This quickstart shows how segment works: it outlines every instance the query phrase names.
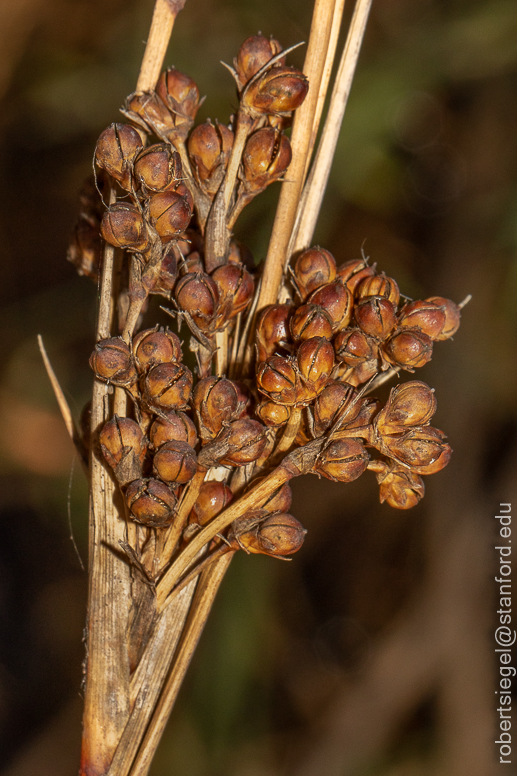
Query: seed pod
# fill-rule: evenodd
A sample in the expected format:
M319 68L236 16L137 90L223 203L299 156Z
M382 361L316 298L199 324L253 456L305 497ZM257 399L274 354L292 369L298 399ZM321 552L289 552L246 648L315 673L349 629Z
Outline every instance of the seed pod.
M177 283L175 293L176 301L179 307L190 314L199 328L205 330L209 328L216 314L219 302L219 295L217 286L210 276L202 272L189 273L180 278Z
M409 470L393 463L391 466L386 466L385 471L379 472L376 476L380 487L379 492L380 502L384 504L385 500L391 507L399 509L408 509L413 507L423 498L425 491L424 483L420 476Z
M282 352L281 343L289 341L289 334L288 321L291 311L291 305L287 304L280 305L271 305L265 308L260 314L257 324L256 342L257 350L257 359L258 363L264 361L279 350Z
M249 84L241 96L241 106L245 108L251 116L257 118L265 114L274 114L285 115L296 109L303 103L309 88L308 80L302 72L293 67L282 65L275 65L255 81Z
M306 250L297 257L294 267L294 273L297 285L304 298L317 289L334 281L336 277L336 263L332 254L328 251L318 246Z
M378 275L372 275L363 279L357 286L355 294L356 299L371 296L381 296L387 299L393 304L394 308L397 308L400 298L400 293L399 288L395 280L387 276L383 272Z
M105 424L99 436L100 447L104 457L112 469L119 483L123 485L141 477L143 464L147 449L147 444L140 426L134 421L128 418L120 418L116 415Z
M221 430L224 424L236 419L240 408L238 391L232 382L226 378L211 376L198 381L192 396L192 404L197 414L202 438L207 439L214 438Z
M128 386L134 384L137 379L137 373L134 365L130 348L121 337L114 337L101 340L95 344L95 348L90 357L90 365L98 378L102 380L118 386Z
M352 316L353 298L351 293L346 286L342 285L340 279L316 289L308 298L308 302L323 307L331 319L334 332L338 331L348 326Z
M357 394L349 385L335 380L330 380L314 402L313 409L314 431L316 437L322 436L330 427L335 421L339 413L344 412L346 406L350 404Z
M233 466L242 466L252 462L258 459L264 450L267 440L265 433L265 427L257 421L248 418L244 418L231 423L228 430L228 435L225 440L229 447L228 451L221 460L221 464Z
M460 324L461 310L459 306L449 299L437 296L433 296L424 301L435 303L442 309L445 315L445 322L442 330L439 335L434 338L438 341L443 341L453 336L458 329Z
M431 340L435 340L440 336L445 324L445 311L439 306L430 301L418 300L404 306L399 316L398 324L401 329L418 329L428 336Z
M257 526L241 533L237 534L238 543L246 552L254 554L263 554L271 556L285 556L293 554L301 548L307 532L298 520L288 513L277 513L259 522Z
M180 362L182 359L182 354L181 343L178 336L172 332L167 328L157 326L153 329L143 330L136 335L133 341L133 351L136 365L139 372L143 373L149 368L160 363L173 362Z
M196 251L193 251L186 256L184 260L185 267L187 270L187 274L204 273L204 267L202 257L200 253Z
M347 329L344 331L339 332L334 341L334 347L337 359L349 366L354 367L364 363L378 358L378 345L375 339L369 336L359 329Z
M147 373L143 381L143 393L144 399L149 407L160 411L170 409L182 410L186 409L192 389L193 377L189 369L182 364L170 362L153 366Z
M281 132L270 127L265 127L253 133L247 140L243 153L242 160L246 189L250 192L260 192L271 183L279 179L285 172L289 166L292 157L291 146L287 137Z
M253 278L243 265L231 264L228 264L217 267L211 276L217 285L220 301L220 309L226 319L230 319L244 311L251 301L254 293L254 283Z
M405 329L395 333L386 343L383 349L384 354L391 363L402 367L412 372L413 368L422 366L432 359L433 344L431 339L425 334L418 329Z
M192 447L196 447L198 440L195 424L185 412L170 410L164 411L161 417L156 418L151 427L149 433L150 440L154 449L158 449L162 445L170 441L179 441L188 443Z
M150 527L160 527L168 523L174 516L177 506L177 500L172 490L163 483L155 479L139 479L130 483L126 491L125 498L132 518L137 522Z
M232 240L230 244L229 251L227 258L229 263L243 264L249 271L253 271L255 268L255 264L253 255L247 246L241 242Z
M145 192L161 192L174 182L179 181L182 177L183 173L179 154L166 143L150 145L140 153L134 164L134 178L139 182Z
M113 123L105 130L101 134L97 142L95 153L95 162L97 166L104 170L126 190L131 190L132 184L132 165L134 160L143 147L141 136L133 127L127 124Z
M423 382L417 381L410 381L395 387L391 391L388 401L375 420L376 429L383 435L392 434L399 434L408 427L427 425L436 411L436 399L433 390Z
M216 121L215 125L208 119L206 122L195 127L188 138L188 151L193 171L200 185L207 190L209 194L215 195L222 181L234 140L234 133L224 125Z
M188 226L192 216L192 212L186 199L175 191L160 192L151 197L148 203L149 218L152 224L161 238L162 243L166 243L173 239L183 232Z
M275 56L281 52L282 48L278 41L272 38L268 39L260 33L246 39L241 46L237 55L233 62L238 82L239 90L263 67ZM279 64L285 64L285 58L279 61Z
M145 92L134 92L126 98L124 109L120 112L130 120L130 121L143 129L147 132L151 132L163 140L167 140L169 136L173 135L175 130L175 118L159 96L153 91Z
M396 322L395 309L391 302L381 296L371 296L359 300L355 303L354 312L356 322L362 331L371 336L379 340L385 340L393 329Z
M257 386L260 392L264 394L277 403L292 406L296 405L300 397L301 388L299 375L298 371L293 364L292 360L279 356L272 356L265 361L259 364L257 375Z
M172 241L164 249L160 264L159 273L151 288L149 289L150 293L159 294L163 295L169 298L178 277L178 264L175 252L175 245Z
M297 359L299 371L305 388L308 392L308 396L313 398L321 392L329 380L334 364L334 350L330 341L321 337L315 337L303 342L300 346L297 353Z
M156 87L156 91L170 111L174 118L174 134L169 134L171 140L175 137L185 139L192 125L201 102L197 84L188 76L171 67L161 74Z
M428 427L414 428L399 436L387 436L382 438L381 448L383 453L404 465L409 467L418 474L422 475L431 474L441 470L448 464L452 451L449 445L443 441L446 436L439 430L429 426Z
M122 203L116 203L108 208L104 214L101 224L101 232L103 237L107 242L116 247L122 248L143 253L150 247L150 239L145 219L135 206Z
M350 291L354 294L358 286L364 279L375 275L375 264L371 266L367 265L367 260L363 258L350 260L339 266L337 270L337 275Z
M276 403L272 401L265 401L257 404L255 411L260 420L268 427L279 427L286 424L291 415L291 408L285 405Z
M209 481L203 483L196 501L189 516L189 522L204 526L226 508L233 498L233 493L226 483L218 481Z
M180 441L170 441L162 445L155 454L153 460L153 473L162 480L170 484L179 485L183 485L190 481L196 473L197 467L197 457L195 451L188 443Z
M345 482L350 482L358 478L367 468L369 456L363 444L359 439L351 438L343 438L331 442L323 451L318 458L313 471L331 480Z
M378 373L379 367L378 359L365 361L365 362L354 367L351 373L347 373L347 382L352 386L357 387L365 383Z
M289 326L291 334L295 342L309 339L313 337L323 337L329 339L332 337L333 329L331 319L323 307L315 304L305 304L296 309L289 322Z

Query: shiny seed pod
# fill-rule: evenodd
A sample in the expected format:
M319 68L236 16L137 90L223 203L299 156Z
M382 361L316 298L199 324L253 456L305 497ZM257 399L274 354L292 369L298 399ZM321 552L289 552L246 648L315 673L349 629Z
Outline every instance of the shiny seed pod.
M233 466L243 466L258 459L264 450L267 440L265 433L265 427L257 421L248 418L244 418L231 423L228 430L229 431L226 441L229 446L228 451L221 460L221 464Z
M302 545L307 532L298 520L288 513L278 513L266 518L255 527L238 535L238 544L247 552L253 554L263 554L271 556L288 556L298 551Z
M340 279L316 289L308 298L308 303L320 305L326 311L332 322L333 331L336 332L347 327L351 320L353 307L353 298L351 293L346 286L342 284Z
M187 274L204 273L204 266L201 254L197 251L193 251L186 256L184 260L186 271L187 269Z
M272 401L265 401L257 404L255 412L263 424L269 427L279 427L285 425L288 421L291 415L291 408L288 406L276 403Z
M133 352L136 366L140 373L144 373L147 369L160 363L175 362L180 362L183 356L179 337L167 328L157 327L150 329L144 330L135 335L133 342Z
M106 242L116 247L144 253L150 246L150 239L145 220L136 206L122 203L116 203L107 209L101 221L101 233Z
M431 302L439 306L443 311L445 315L445 322L442 330L439 335L434 338L438 341L443 341L453 336L459 328L461 315L461 308L451 300L437 296L432 296L425 300L427 302Z
M316 437L321 436L333 425L339 414L345 413L345 407L350 406L357 394L348 384L335 380L330 380L314 402L313 409L314 431Z
M136 124L147 132L151 132L164 141L175 131L175 118L168 108L158 95L152 91L145 92L135 92L129 95L125 102L124 109L120 112L132 122Z
M162 480L170 484L179 485L183 485L190 481L196 473L197 467L197 457L195 451L188 443L180 441L170 441L162 445L155 454L153 458L153 473Z
M355 302L354 313L356 323L364 333L381 341L386 339L393 329L396 323L395 309L392 303L382 296L371 296L365 298L359 299Z
M140 153L134 164L134 174L135 178L146 192L161 192L174 182L180 180L183 175L181 163L179 154L166 143L150 145Z
M370 296L380 296L384 297L390 301L396 310L400 300L400 293L398 285L394 279L387 276L383 272L377 275L372 275L363 279L357 286L355 294L355 298L364 298Z
M243 93L241 99L241 106L249 112L251 116L256 117L266 114L288 114L299 107L303 103L309 88L308 80L302 72L293 67L282 65L275 65L255 81L249 84Z
M297 286L304 298L317 289L334 281L336 277L337 268L335 260L332 254L328 251L318 246L308 249L301 253L296 259L293 270Z
M111 468L115 470L122 460L128 453L131 449L141 466L144 460L147 448L143 432L138 424L132 419L116 415L104 425L100 433L99 438L100 447L104 457Z
M299 400L301 387L299 374L297 370L290 359L279 356L272 356L265 361L259 364L256 378L258 390L277 403L292 406L296 405Z
M399 436L387 436L382 438L382 452L421 475L431 474L441 470L448 464L452 451L449 445L444 442L445 435L439 430L428 426L419 428L414 428Z
M155 479L140 479L130 483L125 494L126 502L130 512L130 516L137 522L150 527L160 527L169 523L174 516L177 508L177 500L172 490L163 483Z
M257 359L258 363L266 360L271 356L278 352L282 352L281 343L289 341L289 329L288 322L292 308L290 304L277 305L267 306L260 314L257 323L256 341L257 351Z
M104 170L126 190L131 190L132 184L132 170L133 162L143 147L142 138L135 128L127 124L113 123L100 134L95 151L95 162L97 166Z
M170 409L182 410L186 409L191 393L193 382L193 376L189 369L182 364L170 362L152 367L145 376L143 382L143 398L151 409L165 410Z
M417 505L423 497L425 493L425 488L424 483L419 475L403 467L395 465L387 466L385 471L376 475L379 486L379 497L381 503L387 502L391 507L399 509L409 509Z
M155 420L151 426L149 433L149 437L152 445L155 450L170 441L179 441L188 443L191 447L195 447L198 442L198 438L196 428L193 422L185 412L172 410L163 411L163 415Z
M207 184L209 193L216 194L215 185L220 185L234 141L234 134L228 127L216 121L215 125L208 119L206 122L195 127L188 138L188 151L191 164L198 181ZM208 184L214 176L216 177L213 188Z
M334 347L337 359L351 367L355 367L368 361L377 360L379 351L377 341L359 329L349 329L339 332L334 341Z
M215 316L219 302L219 294L216 282L206 273L189 273L180 278L176 285L175 294L176 301L179 307L190 314L199 328L203 330L209 328Z
M215 269L211 276L218 288L221 308L225 309L227 319L231 319L246 309L252 300L254 292L254 282L253 278L243 265L232 264L220 265Z
M286 171L291 161L292 155L291 146L289 140L283 133L270 127L265 127L253 133L247 140L242 157L244 180L248 191L257 192L261 191L271 183L279 179Z
M223 511L233 499L233 493L226 483L218 481L207 481L202 484L199 494L189 516L189 522L203 526Z
M354 295L358 286L364 279L375 275L375 265L368 266L366 258L350 260L339 266L337 270L337 275L341 280Z
M291 335L295 342L302 341L315 337L323 337L329 339L332 337L333 331L332 321L323 307L313 304L306 304L297 308L293 314L289 322L289 327Z
M423 366L431 360L433 349L433 342L428 336L418 329L405 329L395 333L385 344L383 350L386 357L391 363L409 370Z
M95 344L95 348L90 357L89 363L98 378L102 380L118 386L126 386L134 384L137 379L137 375L130 348L121 337L114 337L101 340Z
M150 289L150 293L159 294L169 297L175 285L178 275L178 263L175 251L175 244L171 242L165 247L160 264L159 273L154 283Z
M175 136L180 138L185 139L192 125L201 102L198 87L194 80L172 67L161 73L156 87L156 91L162 100L169 109L174 119ZM172 140L174 136L171 132L170 136Z
M260 33L246 39L239 49L237 56L233 61L235 71L238 83L240 89L263 67L275 56L281 52L282 48L278 41L272 38L269 39ZM285 64L285 58L280 60L278 64Z
M435 340L440 336L445 324L445 312L440 306L429 301L418 300L409 303L405 305L400 314L398 320L398 326L402 329L418 329L428 336L431 340Z
M331 480L345 482L350 482L356 479L366 470L369 460L369 456L363 444L359 439L351 438L343 438L331 442L319 456L313 471Z
M192 212L186 199L175 191L168 191L155 194L149 200L148 205L149 217L152 224L161 238L162 243L166 243L173 239L183 232L188 226L192 216Z
M334 364L334 350L331 342L327 339L320 337L315 337L303 342L298 349L297 356L298 367L301 377L305 384L314 395L319 394L323 389L329 380Z
M224 424L236 419L239 408L239 394L233 382L223 377L210 376L199 380L194 389L192 399L192 405L197 414L202 438L206 439L215 437L221 430Z
M410 381L395 387L391 391L388 401L375 420L376 429L382 434L399 434L406 428L414 426L423 426L428 424L436 411L436 400L434 392L428 385L419 381Z

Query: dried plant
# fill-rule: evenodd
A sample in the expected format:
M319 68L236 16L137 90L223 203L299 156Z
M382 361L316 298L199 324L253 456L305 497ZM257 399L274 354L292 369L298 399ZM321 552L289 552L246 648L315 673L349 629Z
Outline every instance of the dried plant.
M369 11L370 0L357 0L319 143L315 143L329 85L343 9L343 0L316 0L303 73L288 64L288 53L277 40L254 34L242 44L230 69L237 86L239 108L228 124L208 121L193 127L201 96L195 81L171 67L160 74L172 27L185 0L157 0L144 60L135 92L128 97L122 112L128 123L114 123L100 135L95 152L95 176L82 190L82 209L68 257L80 272L99 283L99 308L95 347L90 360L95 377L92 401L84 417L90 433L78 433L56 381L52 378L68 427L90 477L90 576L85 673L85 703L81 775L140 776L146 774L221 581L235 552L260 553L283 559L301 549L306 531L291 513L290 479L307 473L349 483L368 470L376 474L381 500L401 510L412 507L425 495L423 478L447 465L451 452L444 433L430 425L437 406L433 390L417 379L394 386L384 407L370 395L382 383L431 360L434 342L448 339L459 327L461 306L439 296L413 302L401 296L397 283L361 256L338 267L330 251L311 243ZM243 208L270 185L284 179L264 267L256 270L247 247L232 240L232 229ZM173 330L143 320L150 295L162 296ZM196 361L196 378L185 363L187 343Z

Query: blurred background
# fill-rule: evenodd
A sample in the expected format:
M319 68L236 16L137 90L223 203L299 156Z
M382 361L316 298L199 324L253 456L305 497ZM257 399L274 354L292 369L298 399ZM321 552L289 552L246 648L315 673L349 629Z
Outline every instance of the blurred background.
M368 473L352 484L329 483L310 476L294 482L293 512L309 530L303 549L288 566L266 557L236 557L230 568L154 764L151 776L489 776L499 773L496 728L496 671L493 636L496 608L494 517L501 503L515 502L516 441L517 191L517 10L513 0L391 0L374 5L316 238L342 262L365 253L398 282L403 293L415 299L437 294L458 301L472 294L455 340L436 344L433 360L416 374L437 390L436 425L447 433L455 454L446 470L426 479L426 498L415 508L404 513L379 504L375 477ZM82 638L85 617L87 542L87 490L38 354L36 335L41 334L74 413L78 417L92 386L87 360L93 344L96 287L66 262L66 248L77 210L79 187L89 173L96 139L134 88L152 11L152 0L4 0L0 6L0 245L2 250L0 420L0 769L7 776L68 776L77 772L80 735ZM226 121L237 105L232 79L218 61L231 62L242 40L258 31L276 36L285 47L307 38L312 11L309 0L188 0L175 28L167 62L194 77L207 98L197 118ZM265 253L278 190L273 187L245 211L235 231L260 261ZM289 61L301 67L304 55L298 50Z

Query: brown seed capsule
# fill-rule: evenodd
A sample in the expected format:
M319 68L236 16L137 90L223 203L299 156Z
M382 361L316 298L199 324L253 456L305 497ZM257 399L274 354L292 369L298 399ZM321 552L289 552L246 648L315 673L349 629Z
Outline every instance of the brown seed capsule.
M98 281L102 247L102 241L100 235L100 221L96 216L85 213L80 213L74 227L73 235L67 251L67 260L71 262L76 268L79 275L89 277L95 282Z
M257 421L248 418L244 418L231 423L228 430L229 431L226 441L229 446L228 451L221 460L221 464L233 466L243 466L258 459L264 450L267 440L265 433L265 427Z
M238 391L232 381L222 377L211 376L198 381L193 392L192 404L197 414L199 422L201 437L207 439L215 437L221 430L224 424L236 419L240 408Z
M288 321L292 308L290 304L283 304L281 305L271 305L267 307L260 313L257 324L256 342L257 348L257 361L260 363L277 352L282 352L281 343L289 341L289 332Z
M254 291L254 283L253 278L243 265L232 264L218 266L211 276L218 288L220 301L220 307L224 312L226 319L230 319L244 311L251 301Z
M233 62L240 90L262 67L264 67L270 59L281 52L282 48L278 41L272 38L268 39L260 33L246 39L241 46L237 55ZM285 64L285 58L279 61L279 64Z
M227 258L229 263L243 264L249 271L254 271L255 265L253 255L249 249L249 248L239 241L231 241L229 251Z
M265 361L259 364L257 375L257 386L260 392L264 394L277 403L292 406L296 405L299 400L301 388L298 370L293 365L292 360L279 356L272 356Z
M429 426L412 429L399 436L387 436L382 438L382 452L404 465L409 466L416 473L422 475L431 474L441 470L448 464L452 451L449 445L443 441L445 436L441 431Z
M410 381L395 387L391 391L388 401L375 420L375 425L381 435L392 434L399 434L408 427L427 425L436 411L436 399L433 390L423 382L417 381Z
M98 378L107 382L120 386L126 386L131 385L136 382L137 378L136 370L134 365L130 348L121 337L114 337L101 340L95 344L95 348L91 355L89 363Z
M145 252L150 246L150 239L144 217L135 206L122 203L117 203L109 207L104 214L101 224L101 233L106 242L117 247L139 252Z
M291 334L295 342L309 339L313 337L323 337L329 339L332 337L333 330L331 320L329 316L321 306L313 304L305 304L296 309L291 318L289 324Z
M356 397L356 393L348 384L340 382L336 380L330 380L314 402L313 408L314 432L316 437L322 436L337 419L338 414L345 412L345 407L351 404L352 400Z
M131 121L141 127L144 131L153 133L162 140L167 140L170 135L174 133L175 129L175 118L159 96L153 91L137 92L133 93L126 98L124 109L120 111Z
M151 288L149 289L150 293L159 294L163 295L169 298L178 277L178 264L175 249L175 244L171 242L165 247L163 252L158 275Z
M434 338L438 341L443 341L453 336L459 328L461 315L461 310L459 306L449 299L437 296L433 296L424 301L435 303L441 308L445 314L445 321L444 326L439 335Z
M394 328L396 322L395 309L392 303L382 296L370 296L356 301L354 309L355 320L360 329L367 334L381 341L386 339Z
M134 177L140 184L145 192L161 192L171 184L180 180L183 174L179 154L171 148L170 144L160 143L148 147L140 153L134 164Z
M205 330L209 328L215 317L219 303L219 294L217 285L208 274L200 272L196 273L189 273L180 278L176 285L175 294L176 301L179 307L190 314L199 328Z
M167 328L157 326L153 329L143 330L136 335L133 340L133 352L137 369L143 374L147 369L160 363L173 362L181 362L183 353L182 355L181 343L178 336L172 332Z
M297 353L297 359L299 371L305 388L308 392L307 399L310 395L312 399L321 392L329 380L334 364L334 350L331 342L327 339L320 337L315 337L303 342L300 346Z
M345 482L350 482L358 478L367 468L369 456L363 444L359 439L351 438L343 438L331 442L320 455L314 468L314 472L322 475L331 480Z
M284 134L270 127L265 127L253 133L247 140L242 159L246 189L252 192L259 192L271 183L279 179L285 172L289 166L292 155L290 142Z
M440 335L445 325L445 311L439 306L430 301L418 300L409 303L403 307L398 319L398 324L401 329L418 329L433 340L437 339Z
M161 74L156 87L156 91L170 111L174 118L175 136L180 138L185 139L192 125L201 102L197 84L188 76L171 67ZM171 140L174 135L170 134Z
M141 136L134 127L126 124L113 123L105 130L101 134L97 142L95 153L95 162L99 168L106 170L125 190L131 190L132 184L132 166L134 160L143 147Z
M163 243L167 243L186 230L189 224L192 216L192 212L186 199L175 191L168 191L155 194L149 199L148 206L150 220L160 237Z
M215 125L208 119L206 122L195 127L188 138L188 151L191 165L199 183L206 188L209 193L214 195L221 183L233 144L234 136L233 132L224 125L216 121Z
M369 360L353 368L351 373L347 373L347 382L352 386L357 387L365 383L378 373L379 367L378 359L372 359L374 360Z
M334 332L338 331L348 326L352 317L353 299L352 294L345 285L344 286L339 279L331 283L322 286L313 292L308 298L308 302L323 307L331 319Z
M170 410L164 411L162 416L157 418L153 423L149 432L150 441L154 449L158 449L162 445L170 441L179 441L188 443L192 447L196 447L198 440L195 424L185 412Z
M202 258L201 254L197 251L193 251L186 256L184 260L185 266L187 270L187 274L204 273L204 267Z
M131 482L126 491L125 498L132 518L137 522L150 527L160 527L170 522L176 512L177 500L172 490L163 483L155 479L140 479Z
M354 295L358 286L364 279L375 275L375 264L369 267L366 258L350 260L339 266L337 270L337 275Z
M291 416L291 408L285 405L279 404L272 401L265 401L257 404L255 411L260 420L268 427L278 427L286 424Z
M349 329L339 332L334 341L334 346L337 359L349 366L354 367L377 358L378 356L378 346L377 342L374 338L369 336L359 329Z
M405 329L395 333L386 343L383 350L386 357L392 364L400 366L411 371L416 367L420 367L430 361L432 357L433 345L432 341L428 336L418 329Z
M183 485L190 481L196 472L197 468L197 457L195 451L188 443L180 441L170 441L162 445L155 454L153 460L153 473L162 480L170 484Z
M233 494L231 490L224 482L216 481L209 481L202 484L199 494L190 514L189 519L189 523L196 523L202 526L206 525L211 519L215 517L226 508L233 498Z
M238 543L246 552L254 554L263 554L271 556L285 556L293 554L301 548L307 532L298 520L288 513L277 513L259 522L257 526L241 533L237 534Z
M409 470L403 467L394 464L390 466L386 466L386 470L377 474L377 480L380 486L379 495L381 503L387 502L391 507L399 509L408 509L414 507L423 498L425 491L424 483L420 476Z
M133 451L141 466L144 460L147 447L145 442L144 435L139 425L132 419L116 415L104 425L99 436L100 447L103 454L110 467L115 470L117 466L130 450Z
M193 377L189 369L183 365L170 362L152 367L145 376L143 383L143 393L145 401L151 409L165 410L170 409L182 410L186 409L192 389Z
M393 305L396 309L400 299L400 293L399 288L395 280L387 276L383 272L378 275L372 275L365 278L358 284L355 295L356 299L371 296L381 296L387 298Z
M304 298L317 289L334 281L336 277L336 263L332 254L328 251L318 246L316 246L301 253L297 258L294 267L294 273L297 285Z
M287 114L296 109L303 103L309 88L308 80L302 72L293 67L282 65L275 65L255 81L249 84L241 96L241 104L252 116L257 118L264 114Z

